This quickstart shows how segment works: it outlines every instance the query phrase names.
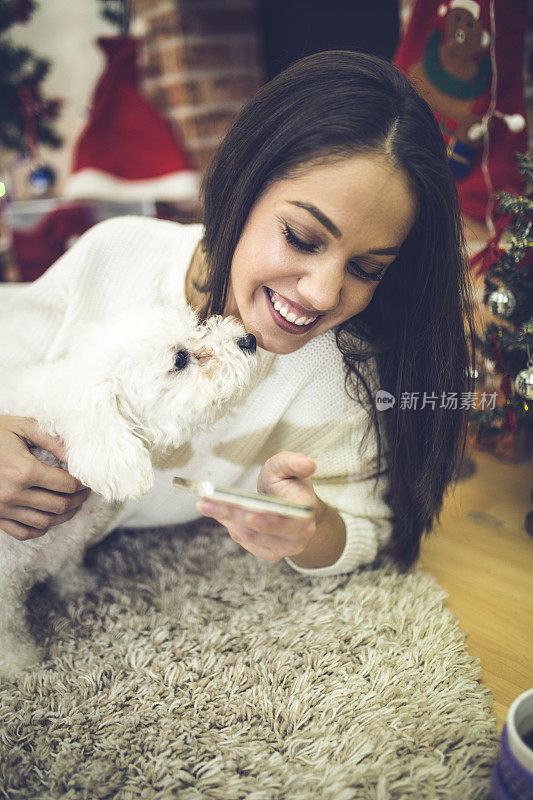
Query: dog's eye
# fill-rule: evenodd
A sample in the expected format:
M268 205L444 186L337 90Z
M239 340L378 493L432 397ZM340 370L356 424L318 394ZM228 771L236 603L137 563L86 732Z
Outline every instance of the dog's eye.
M189 358L189 353L185 350L181 350L176 353L174 364L174 368L179 371L183 370L187 366Z

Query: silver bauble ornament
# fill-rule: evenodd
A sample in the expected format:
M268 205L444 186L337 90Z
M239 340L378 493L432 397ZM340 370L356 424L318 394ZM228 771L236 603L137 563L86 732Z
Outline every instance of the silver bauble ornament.
M518 373L515 379L515 388L519 395L526 399L533 400L533 361L527 364L529 365Z
M505 287L500 287L492 292L489 296L487 303L492 313L502 317L509 317L514 311L516 307L516 300L512 292Z

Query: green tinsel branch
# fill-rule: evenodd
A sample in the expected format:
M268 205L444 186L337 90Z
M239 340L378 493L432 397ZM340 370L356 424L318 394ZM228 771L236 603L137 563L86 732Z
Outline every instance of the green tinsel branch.
M477 409L472 411L471 419L481 432L488 432L497 429L503 429L507 420L507 414L506 410L507 406L497 406L493 409ZM518 398L511 396L508 406L515 411L517 430L533 428L533 416L529 402L522 398ZM528 410L525 409L526 405Z
M485 278L484 298L484 303L488 304L489 297L492 292L504 286L512 292L516 302L516 306L512 314L505 318L507 321L516 326L528 315L533 304L533 287L527 285L522 274L522 270L517 270L515 263L511 261L507 267L503 259L490 270L490 275ZM529 265L526 269L531 270L533 266Z
M36 6L35 0L0 0L0 34L2 34L14 24L26 22L31 16L35 10Z
M131 5L131 0L98 0L100 7L100 15L112 24L120 28L121 32L126 34L129 30L132 12Z
M499 200L499 210L505 213L510 213L522 215L531 215L533 212L533 201L521 195L520 196L514 195L509 192L500 192L497 196Z
M504 327L500 327L492 323L487 325L484 340L476 336L476 344L478 349L488 358L494 361L496 370L501 373L501 369L497 364L491 345L491 335L493 334L500 350L505 366L505 371L509 372L510 376L513 378L526 366L527 358L527 341L525 337L521 339L516 337L513 332ZM532 342L530 338L529 344L531 349Z
M41 84L48 72L50 64L48 60L37 57L29 48L14 45L5 34L0 40L0 144L5 148L25 155L33 143L28 140L30 134L27 116L31 114L36 141L54 148L60 147L62 140L53 129L51 123L59 113L60 105L58 101L44 98L41 92ZM0 14L1 28L4 32L15 23L27 21L37 6L33 0L13 2L0 1ZM31 111L25 111L21 91L24 86L31 99Z
M526 153L522 154L518 153L515 157L518 162L519 168L520 173L528 183L533 183L533 158L530 153Z

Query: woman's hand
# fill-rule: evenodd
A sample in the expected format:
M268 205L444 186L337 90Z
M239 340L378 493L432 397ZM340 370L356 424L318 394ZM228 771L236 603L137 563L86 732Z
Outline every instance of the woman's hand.
M66 460L61 439L42 433L33 419L0 414L0 529L15 538L22 541L42 536L52 527L72 518L87 498L91 491L62 468L43 464L29 450L30 444L47 450L62 461Z
M253 554L267 561L278 562L284 557L297 555L305 549L316 531L317 517L320 507L320 501L314 491L312 483L309 477L316 469L316 464L303 453L284 451L270 458L263 466L258 479L258 492L302 504L315 507L315 515L307 519L296 519L276 514L260 512L250 512L229 504L202 499L197 504L197 509L206 516L212 517L227 528L232 539Z

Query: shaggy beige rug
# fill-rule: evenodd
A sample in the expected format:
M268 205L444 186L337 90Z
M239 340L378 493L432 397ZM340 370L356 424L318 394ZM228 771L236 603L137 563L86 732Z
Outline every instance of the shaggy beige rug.
M0 797L23 800L204 800L353 800L401 798L465 800L488 797L491 768L498 755L491 694L482 684L479 662L469 654L456 618L444 605L445 594L433 579L417 571L402 576L388 563L345 576L310 578L294 572L285 562L275 564L257 559L232 542L223 528L203 520L189 527L117 532L87 553L87 563L101 576L101 590L63 605L46 586L35 587L28 601L34 634L49 647L47 661L14 684L1 683Z

